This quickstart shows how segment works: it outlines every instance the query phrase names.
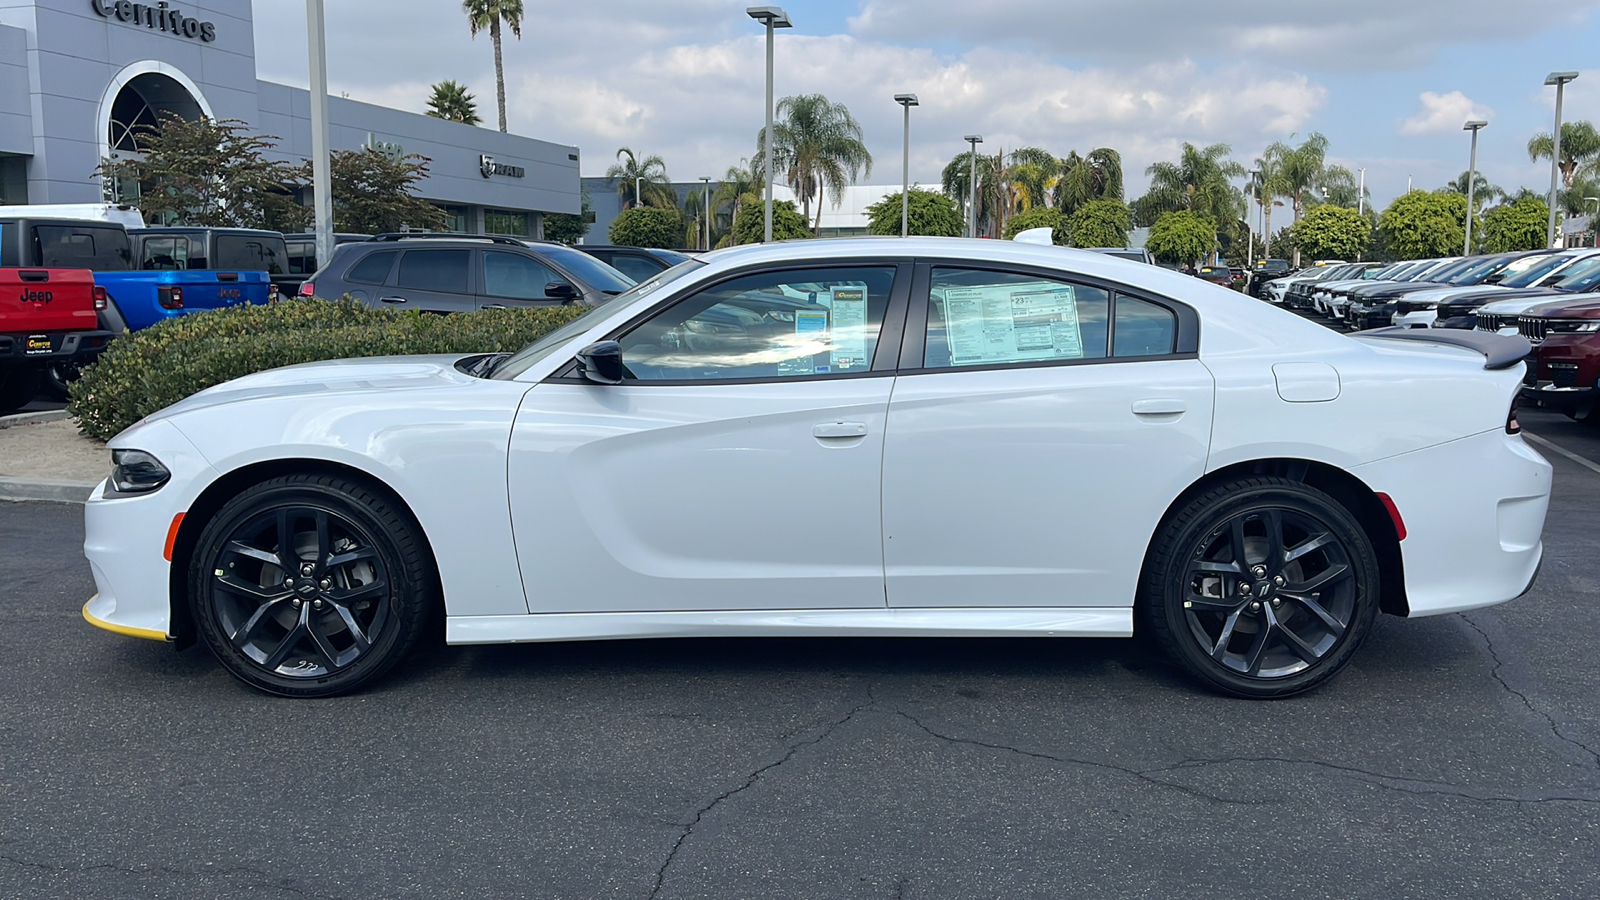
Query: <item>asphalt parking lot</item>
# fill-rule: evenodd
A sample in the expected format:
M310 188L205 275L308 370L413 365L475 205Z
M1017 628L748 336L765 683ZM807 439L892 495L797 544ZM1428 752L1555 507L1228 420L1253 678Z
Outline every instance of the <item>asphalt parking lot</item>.
M77 506L0 503L0 540L9 580L0 607L0 897L903 897L1591 897L1600 895L1600 737L1596 559L1600 559L1600 472L1550 452L1557 474L1542 577L1530 596L1495 609L1414 622L1385 618L1349 670L1314 695L1269 704L1230 700L1196 689L1141 641L694 640L433 649L377 689L317 703L270 699L234 683L205 653L111 635L84 624L77 609L91 592ZM1600 465L1600 433L1536 410L1523 419L1528 430Z

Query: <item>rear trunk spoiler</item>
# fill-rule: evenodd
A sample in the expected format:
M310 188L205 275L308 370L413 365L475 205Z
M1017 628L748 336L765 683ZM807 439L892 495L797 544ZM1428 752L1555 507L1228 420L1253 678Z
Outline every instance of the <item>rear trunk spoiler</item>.
M1485 358L1485 369L1492 370L1505 369L1525 361L1532 352L1532 345L1520 335L1509 335L1460 329L1414 328L1394 326L1355 332L1352 337L1418 341L1453 346L1480 352Z

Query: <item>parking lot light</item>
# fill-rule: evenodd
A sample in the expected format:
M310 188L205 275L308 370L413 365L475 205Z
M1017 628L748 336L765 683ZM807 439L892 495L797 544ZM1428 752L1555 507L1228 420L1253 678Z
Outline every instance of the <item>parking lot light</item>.
M1467 178L1467 203L1463 257L1471 255L1474 185L1476 148L1479 130L1487 126L1488 122L1481 120L1468 120L1462 128L1471 132L1471 149L1469 157L1469 166Z
M963 137L971 145L971 152L969 156L969 199L968 222L968 237L976 237L976 223L977 219L975 171L976 167L976 146L983 141L982 136L974 134Z
M1551 72L1544 81L1545 86L1556 86L1555 118L1552 136L1553 145L1552 150L1551 175L1548 204L1547 247L1554 247L1556 238L1556 206L1561 143L1562 107L1564 88L1565 84L1577 78L1579 73L1575 71Z
M917 95L908 93L894 95L895 101L904 107L904 140L901 237L908 237L909 219L909 120L910 108L919 105Z
M709 183L711 179L708 175L699 177L703 184L702 215L705 220L704 232L705 238L704 249L711 250L711 212L709 202Z
M764 242L771 242L773 238L773 196L772 138L773 124L773 53L774 29L792 27L792 23L783 8L768 6L764 7L749 7L746 11L750 17L766 25L766 85L765 94L766 124L762 157L765 184L764 189Z

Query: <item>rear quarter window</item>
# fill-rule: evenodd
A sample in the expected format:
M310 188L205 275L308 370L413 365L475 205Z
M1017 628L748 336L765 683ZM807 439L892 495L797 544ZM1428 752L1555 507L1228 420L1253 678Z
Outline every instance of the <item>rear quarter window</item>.
M33 250L38 265L48 268L75 268L102 271L122 271L130 269L132 260L129 239L124 229L86 224L82 225L38 225L33 228Z
M384 284L393 266L398 251L381 251L369 254L354 264L345 275L347 281L365 284L380 285Z
M285 274L287 253L282 237L263 235L240 235L220 234L215 237L215 257L212 262L212 268L219 270L263 271L278 275Z

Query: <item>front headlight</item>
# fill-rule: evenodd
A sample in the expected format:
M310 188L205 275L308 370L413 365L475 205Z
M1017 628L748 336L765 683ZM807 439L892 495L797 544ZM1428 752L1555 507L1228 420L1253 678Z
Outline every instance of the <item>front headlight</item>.
M119 493L147 493L158 489L170 481L171 473L156 457L144 450L112 450L113 465L110 480L112 487Z

